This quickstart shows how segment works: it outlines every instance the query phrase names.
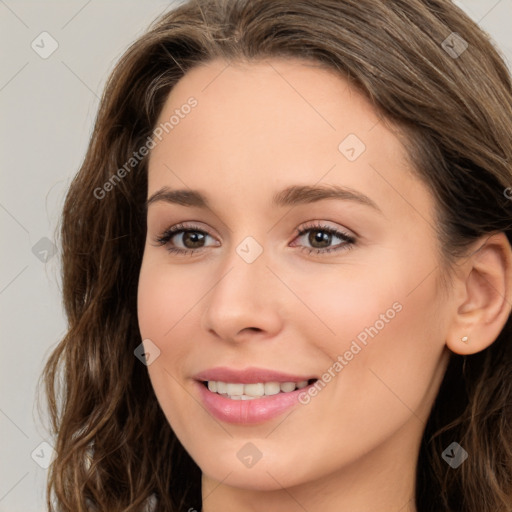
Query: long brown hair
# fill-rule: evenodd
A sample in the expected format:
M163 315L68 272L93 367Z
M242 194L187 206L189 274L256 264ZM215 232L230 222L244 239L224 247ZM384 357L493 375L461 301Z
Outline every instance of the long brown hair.
M485 33L459 9L447 0L191 0L160 17L125 53L108 79L85 160L69 189L62 217L61 238L62 247L63 299L69 323L68 331L47 362L43 375L57 454L48 475L48 506L51 511L81 512L89 510L139 512L152 494L160 511L201 509L200 471L175 436L161 410L151 386L146 368L133 354L140 342L136 307L137 285L146 232L144 203L147 191L147 158L140 158L121 180L112 177L150 137L162 107L171 89L190 68L219 57L231 62L277 57L310 59L346 77L366 95L384 117L403 129L405 145L418 177L427 184L437 200L438 232L445 262L454 262L479 236L504 231L511 242L512 202L504 191L512 185L512 88L509 72ZM423 436L417 468L416 504L419 511L512 512L512 328L510 319L492 346L470 357L453 354ZM469 459L455 471L446 464L440 454L454 440L469 453Z

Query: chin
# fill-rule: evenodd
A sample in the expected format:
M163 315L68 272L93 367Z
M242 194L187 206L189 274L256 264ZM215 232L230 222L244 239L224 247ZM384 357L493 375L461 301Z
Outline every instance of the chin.
M302 484L311 479L311 475L307 475L304 471L306 469L305 464L298 464L292 457L284 459L279 454L271 454L262 447L262 453L261 458L251 466L247 466L242 462L245 454L252 450L242 448L250 443L238 441L234 450L223 450L222 454L212 453L195 459L203 474L217 482L221 482L225 485L255 491L273 491L291 487Z

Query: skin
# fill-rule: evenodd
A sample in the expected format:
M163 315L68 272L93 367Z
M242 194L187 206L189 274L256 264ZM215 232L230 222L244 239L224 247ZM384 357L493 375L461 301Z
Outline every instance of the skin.
M138 315L142 340L150 339L161 352L148 369L153 388L171 427L203 472L203 511L227 511L416 511L413 498L416 463L423 430L451 352L474 353L493 343L510 313L510 247L501 233L474 244L482 249L456 266L448 292L442 292L439 244L434 231L435 200L429 190L415 177L396 132L381 120L368 100L336 74L303 61L275 59L247 64L213 61L189 71L170 93L158 122L164 122L193 95L199 104L150 151L148 197L163 187L198 190L208 198L209 209L155 201L148 207L148 231L139 284ZM213 418L201 404L192 376L214 366L246 367L255 366L296 374L322 376L365 328L375 324L397 302L402 308L307 405L298 405L274 419L257 425L233 425ZM290 185L335 184L368 196L379 209L350 200L331 199L285 207L270 206L272 195ZM356 237L353 247L322 254L308 253L309 248L322 248L305 235L298 237L295 229L322 223ZM167 228L188 221L207 233L203 248L192 255L171 254L166 247L188 247L182 231L163 247L155 241ZM356 134L367 149L352 162L337 148L348 134ZM235 250L250 235L264 250L254 262L246 263ZM249 441L263 454L251 469L242 464L236 453ZM342 241L333 236L327 247L339 247ZM459 341L467 334L470 344Z

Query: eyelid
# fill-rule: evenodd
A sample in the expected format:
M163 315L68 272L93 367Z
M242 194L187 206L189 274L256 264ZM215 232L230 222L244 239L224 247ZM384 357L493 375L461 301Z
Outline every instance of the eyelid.
M318 248L301 246L301 251L307 251L309 255L313 253L321 255L325 255L328 253L336 253L352 249L356 243L358 237L351 234L344 229L328 225L323 221L310 221L309 223L296 229L297 236L296 239L304 235L310 231L323 231L342 240L342 242L334 246L325 248Z
M301 233L302 235L304 231L317 229L318 230L325 230L329 232L341 234L350 239L356 240L360 237L355 232L344 227L334 226L328 224L329 221L319 220L313 220L307 222L296 229L296 233Z
M292 243L299 237L310 231L323 231L339 238L342 242L333 247L322 248L306 247L302 246L301 250L309 251L309 253L323 254L351 249L355 244L358 238L343 228L339 228L327 225L325 221L310 221L295 230L296 235ZM159 236L155 240L157 246L166 246L173 237L184 232L198 232L215 239L208 230L204 229L191 221L176 224L167 229ZM166 247L168 252L183 256L188 254L193 255L201 253L210 246L195 248ZM213 245L218 247L218 243Z
M179 223L172 226L166 229L159 235L155 238L155 242L159 245L164 245L175 235L179 233L190 231L203 233L211 238L215 238L208 230L193 222L196 221L189 221L187 222ZM197 249L183 249L183 251L191 251L198 252L201 248Z

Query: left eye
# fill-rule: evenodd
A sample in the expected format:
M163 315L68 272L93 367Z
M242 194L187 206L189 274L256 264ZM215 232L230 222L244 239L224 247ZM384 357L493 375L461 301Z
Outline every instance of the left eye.
M306 238L306 243L310 243L310 247L305 246L301 248L311 253L314 252L318 254L341 250L348 249L355 244L355 238L348 234L337 230L329 226L310 226L297 231L297 239ZM197 253L209 246L204 245L207 237L214 238L206 232L194 226L186 226L179 224L165 231L161 236L156 239L158 245L165 245L167 250L171 253L182 254L190 254ZM332 247L333 239L338 239L339 243ZM212 246L218 246L219 242L215 242ZM292 246L297 246L294 242Z
M309 252L324 253L350 248L355 242L355 238L348 234L337 230L329 226L309 226L309 227L298 230L298 239L302 238L306 238L307 243L309 243L312 247L302 247ZM336 246L330 246L333 242L333 238L341 241Z

